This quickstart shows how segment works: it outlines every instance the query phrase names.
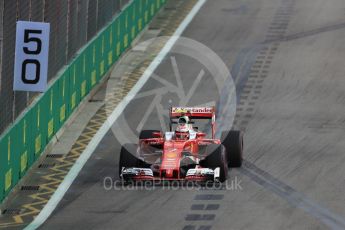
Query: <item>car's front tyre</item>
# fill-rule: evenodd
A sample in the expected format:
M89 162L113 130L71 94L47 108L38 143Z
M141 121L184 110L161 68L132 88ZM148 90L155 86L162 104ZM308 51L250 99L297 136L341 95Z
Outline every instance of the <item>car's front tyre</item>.
M207 146L206 151L207 156L203 159L200 163L201 166L207 168L216 169L218 166L220 170L219 181L221 182L225 182L227 178L228 172L228 167L227 160L226 151L224 146L220 144L211 144Z
M137 167L139 166L140 161L137 156L137 145L135 144L124 144L121 148L119 162L119 176L121 175L122 169L122 168Z

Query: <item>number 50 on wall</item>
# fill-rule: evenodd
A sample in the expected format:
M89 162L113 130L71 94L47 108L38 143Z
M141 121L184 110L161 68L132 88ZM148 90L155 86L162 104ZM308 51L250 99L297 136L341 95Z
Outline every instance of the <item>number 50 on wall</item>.
M16 29L16 38L15 57L13 90L18 91L28 91L43 92L46 90L47 86L48 58L50 25L49 23L34 22L18 21Z

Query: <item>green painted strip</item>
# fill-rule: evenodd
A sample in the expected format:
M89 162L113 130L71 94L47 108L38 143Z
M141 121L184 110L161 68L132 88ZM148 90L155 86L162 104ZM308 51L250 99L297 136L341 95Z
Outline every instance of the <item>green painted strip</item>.
M125 7L119 15L110 22L86 45L78 52L75 59L66 67L59 72L55 80L52 81L48 90L43 94L36 98L32 104L0 138L0 201L2 201L13 187L41 154L51 139L55 135L82 100L97 84L104 75L130 45L137 35L142 31L152 18L164 4L166 0L133 0Z

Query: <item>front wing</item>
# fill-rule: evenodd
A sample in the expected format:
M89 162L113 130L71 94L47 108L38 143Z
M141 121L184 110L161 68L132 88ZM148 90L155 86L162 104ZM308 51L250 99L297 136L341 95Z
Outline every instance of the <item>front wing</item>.
M149 181L147 180L156 181L219 181L220 171L219 167L214 169L215 170L208 168L199 168L189 169L187 172L185 177L181 178L172 178L160 177L154 176L154 175L153 171L149 168L123 168L120 176L122 180L129 181Z

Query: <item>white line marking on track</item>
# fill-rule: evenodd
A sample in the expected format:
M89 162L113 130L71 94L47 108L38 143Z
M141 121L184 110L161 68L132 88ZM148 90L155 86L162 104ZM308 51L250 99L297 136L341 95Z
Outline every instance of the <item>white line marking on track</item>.
M159 65L169 52L198 12L207 0L199 0L174 33L157 56L152 62L146 70L143 75L127 95L119 104L108 118L92 139L84 151L80 156L53 195L37 217L24 230L29 230L36 229L42 225L48 218L55 209L77 176L92 154L100 142L116 120L124 110L128 104L135 96L144 85Z

